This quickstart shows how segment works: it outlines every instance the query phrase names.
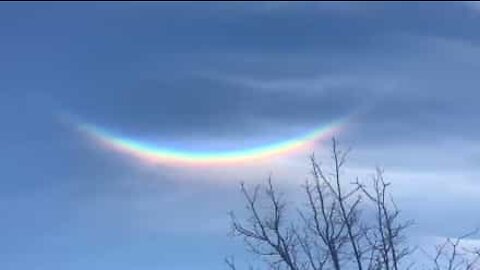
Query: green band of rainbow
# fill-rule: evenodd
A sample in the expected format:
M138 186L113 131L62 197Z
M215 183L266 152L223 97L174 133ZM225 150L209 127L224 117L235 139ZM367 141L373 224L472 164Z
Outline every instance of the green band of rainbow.
M160 146L146 141L138 140L112 133L106 130L91 124L80 124L79 128L96 141L112 149L128 154L132 155L144 161L151 163L184 164L212 164L239 163L262 160L275 156L288 154L308 147L318 141L332 136L337 132L344 127L345 121L341 120L336 121L318 128L308 133L298 137L278 142L241 150L225 151L193 151L169 148Z

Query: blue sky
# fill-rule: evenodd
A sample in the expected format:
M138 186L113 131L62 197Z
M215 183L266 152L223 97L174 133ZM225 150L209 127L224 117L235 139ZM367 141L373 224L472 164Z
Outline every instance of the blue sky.
M3 3L0 7L0 162L0 240L0 269L210 269L224 269L223 257L233 254L245 257L240 241L229 238L228 210L243 210L237 183L244 181L252 184L261 182L271 173L282 188L295 191L308 175L307 153L279 158L271 162L230 167L199 168L145 165L133 158L99 147L77 132L73 123L65 120L66 115L139 136L154 137L167 143L202 147L219 143L230 145L283 139L353 113L355 117L338 136L342 143L353 148L350 165L353 172L363 177L371 173L377 164L384 167L405 216L417 220L412 234L423 238L458 235L480 224L477 206L480 202L480 111L478 86L480 82L480 6L476 3L272 3L245 3L162 3ZM326 148L319 146L315 151L322 156Z

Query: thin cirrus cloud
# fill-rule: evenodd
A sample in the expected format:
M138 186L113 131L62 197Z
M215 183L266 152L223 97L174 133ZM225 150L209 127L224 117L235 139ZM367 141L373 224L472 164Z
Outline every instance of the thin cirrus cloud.
M180 150L211 151L247 148L295 138L345 117L350 119L341 125L340 141L354 149L347 165L360 175L367 174L377 165L384 166L405 217L417 219L416 231L422 235L456 236L477 225L479 146L478 74L480 59L477 3L290 3L258 4L147 4L129 3L114 5L100 3L93 6L78 4L21 5L7 4L0 10L1 58L5 64L0 66L2 138L3 172L1 211L6 215L6 224L0 227L8 246L0 247L0 264L7 269L89 269L96 266L111 269L222 269L221 262L231 240L222 238L227 233L226 211L242 207L237 182L260 183L269 176L286 190L291 191L309 177L308 154L328 155L324 143L311 145L297 154L287 155L272 163L254 162L247 166L194 167L190 166L143 166L143 160L98 144L96 140L78 133L75 125L61 125L50 115L59 111L73 112L87 122L109 131L109 139L118 138L165 147ZM296 196L291 201L302 203Z

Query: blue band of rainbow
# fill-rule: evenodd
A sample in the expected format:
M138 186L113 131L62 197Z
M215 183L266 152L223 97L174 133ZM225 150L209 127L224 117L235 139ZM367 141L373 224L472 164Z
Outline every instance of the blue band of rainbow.
M82 123L78 126L80 130L96 141L107 147L136 157L142 160L150 163L169 164L197 164L201 165L235 163L241 163L253 161L264 160L276 156L284 155L310 147L316 142L327 138L333 135L344 127L345 120L338 120L318 128L301 136L278 142L241 150L223 151L192 151L165 147L149 142L118 135L107 130L91 124Z

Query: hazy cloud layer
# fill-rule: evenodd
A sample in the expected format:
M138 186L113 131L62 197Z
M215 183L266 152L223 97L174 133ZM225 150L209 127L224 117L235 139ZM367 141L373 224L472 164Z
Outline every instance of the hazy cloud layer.
M239 249L227 237L227 210L241 208L236 185L239 181L260 182L270 174L287 190L293 190L293 202L298 191L293 188L308 178L307 153L244 167L197 169L162 166L151 167L93 144L62 119L68 115L134 136L157 138L173 144L234 145L285 139L345 116L350 116L350 122L339 138L354 149L351 160L352 172L366 178L376 165L382 165L395 186L405 214L419 220L414 233L423 236L452 236L478 224L477 212L480 170L479 120L480 18L476 2L455 3L235 3L181 4L171 3L23 4L5 3L0 11L0 96L1 148L0 213L5 217L0 225L1 236L10 245L0 247L0 268L5 269L164 269L223 269L222 258ZM319 145L318 155L325 156L325 148Z

